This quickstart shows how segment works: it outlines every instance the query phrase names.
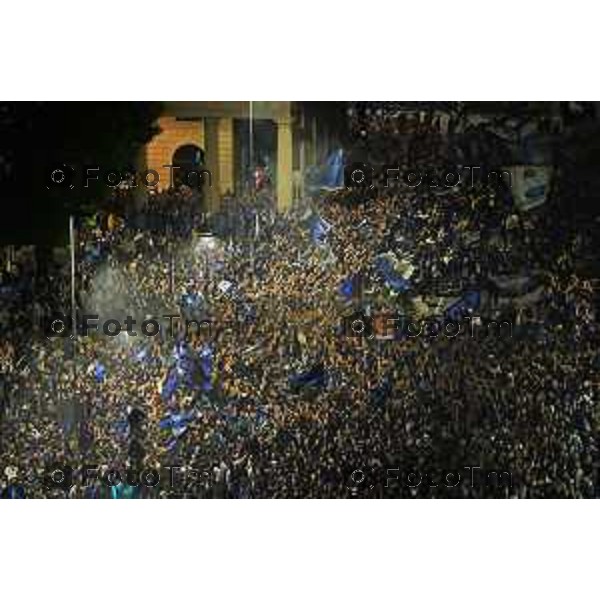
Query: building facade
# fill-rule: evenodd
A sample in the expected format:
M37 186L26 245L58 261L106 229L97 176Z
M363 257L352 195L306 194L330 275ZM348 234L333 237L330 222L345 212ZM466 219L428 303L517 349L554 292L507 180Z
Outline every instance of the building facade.
M166 188L171 182L174 171L168 166L181 164L185 161L210 171L210 186L204 186L207 210L215 210L222 196L232 193L244 193L250 184L252 171L258 166L265 167L270 177L279 210L286 210L295 198L302 197L304 174L309 165L315 165L330 151L331 139L326 122L311 112L310 107L294 102L210 102L201 102L164 102L164 112L158 123L160 131L145 147L143 160L145 168L157 170L159 177L159 187Z

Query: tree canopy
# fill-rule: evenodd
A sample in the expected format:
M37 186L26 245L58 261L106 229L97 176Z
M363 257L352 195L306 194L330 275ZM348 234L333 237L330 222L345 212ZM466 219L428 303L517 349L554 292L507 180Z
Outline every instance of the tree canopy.
M3 201L0 219L0 244L24 244L51 245L64 243L68 234L68 215L90 213L101 207L113 189L101 179L85 187L84 167L100 167L100 173L116 170L121 172L135 167L142 148L158 130L155 125L161 110L160 103L148 102L9 102L0 104L0 129L2 141L0 152L0 186ZM62 165L66 165L66 180L59 184ZM58 176L54 182L50 175L57 169Z

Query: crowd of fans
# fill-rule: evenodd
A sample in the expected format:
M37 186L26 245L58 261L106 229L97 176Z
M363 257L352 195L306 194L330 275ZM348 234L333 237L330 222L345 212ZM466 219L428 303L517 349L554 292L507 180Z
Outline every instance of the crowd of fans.
M553 211L552 202L530 214L522 214L498 191L480 185L469 189L379 191L366 198L346 190L303 203L284 214L277 213L268 199L227 198L218 214L195 220L187 191L169 192L169 198L153 197L143 215L78 227L77 300L79 311L124 321L128 314L140 321L172 313L210 322L210 327L169 330L165 319L156 336L78 334L75 339L46 337L49 329L15 317L31 308L22 293L10 308L10 320L0 346L4 390L1 409L0 488L10 497L508 497L597 497L598 421L597 400L598 332L591 281L577 274L575 260L581 240ZM469 289L480 293L479 321L472 309L462 317L473 319L475 335L360 336L347 329L348 316L402 311L413 318L427 317ZM110 485L99 477L82 482L83 465L97 465L100 473L158 471L159 485ZM406 291L393 291L377 267L377 257L390 252L412 265ZM53 275L62 285L43 321L56 309L70 314L69 269ZM73 486L48 485L49 471L57 465L70 465L74 470ZM484 325L490 319L510 321L510 335L492 334ZM314 219L327 224L326 233L315 239ZM515 292L506 282L528 282Z

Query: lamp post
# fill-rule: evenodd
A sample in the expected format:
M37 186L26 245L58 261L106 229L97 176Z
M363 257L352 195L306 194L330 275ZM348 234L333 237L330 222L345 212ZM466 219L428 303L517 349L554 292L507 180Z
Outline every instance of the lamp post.
M77 376L76 354L77 348L77 341L76 302L75 283L76 270L75 261L75 226L74 217L72 214L69 218L70 254L71 270L71 309L72 331L71 335L72 363L73 380L75 381ZM75 436L77 447L81 447L81 441L80 437L81 431L81 422L85 421L85 416L83 412L86 408L80 402L79 398L75 395L69 409L71 413L69 418L77 430Z
M254 154L253 131L253 103L251 100L249 103L249 161L250 171L253 175L254 165Z
M76 313L76 304L75 281L76 270L75 263L75 232L74 217L71 215L69 219L70 254L71 268L71 308L72 330L73 352L73 367L75 370L75 343L77 334Z

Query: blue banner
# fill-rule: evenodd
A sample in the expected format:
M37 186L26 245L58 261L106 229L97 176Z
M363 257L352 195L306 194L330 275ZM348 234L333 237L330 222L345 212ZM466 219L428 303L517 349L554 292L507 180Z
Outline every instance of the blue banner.
M318 245L325 244L327 235L333 226L320 216L315 215L312 221L310 229L311 238L313 242Z
M202 375L202 390L207 393L213 389L213 385L212 381L213 377L214 359L214 353L212 349L209 345L204 345L199 353L201 373Z
M387 285L395 292L404 292L411 288L409 280L401 275L397 270L393 260L387 255L381 255L376 258L375 266Z
M106 374L106 368L103 364L98 361L96 361L94 368L94 376L96 380L97 383L104 383Z
M344 155L343 150L340 148L330 154L327 160L321 184L321 187L329 189L333 189L342 188L344 185Z
M326 372L323 363L317 363L310 369L299 373L290 377L289 382L291 387L297 390L304 387L323 387L326 383Z
M339 291L343 298L348 301L352 299L355 293L355 284L354 277L348 277L342 281L340 286Z
M448 307L445 312L445 316L452 321L458 321L460 320L471 311L479 309L481 295L479 291L473 291L475 290L467 292L457 301Z

